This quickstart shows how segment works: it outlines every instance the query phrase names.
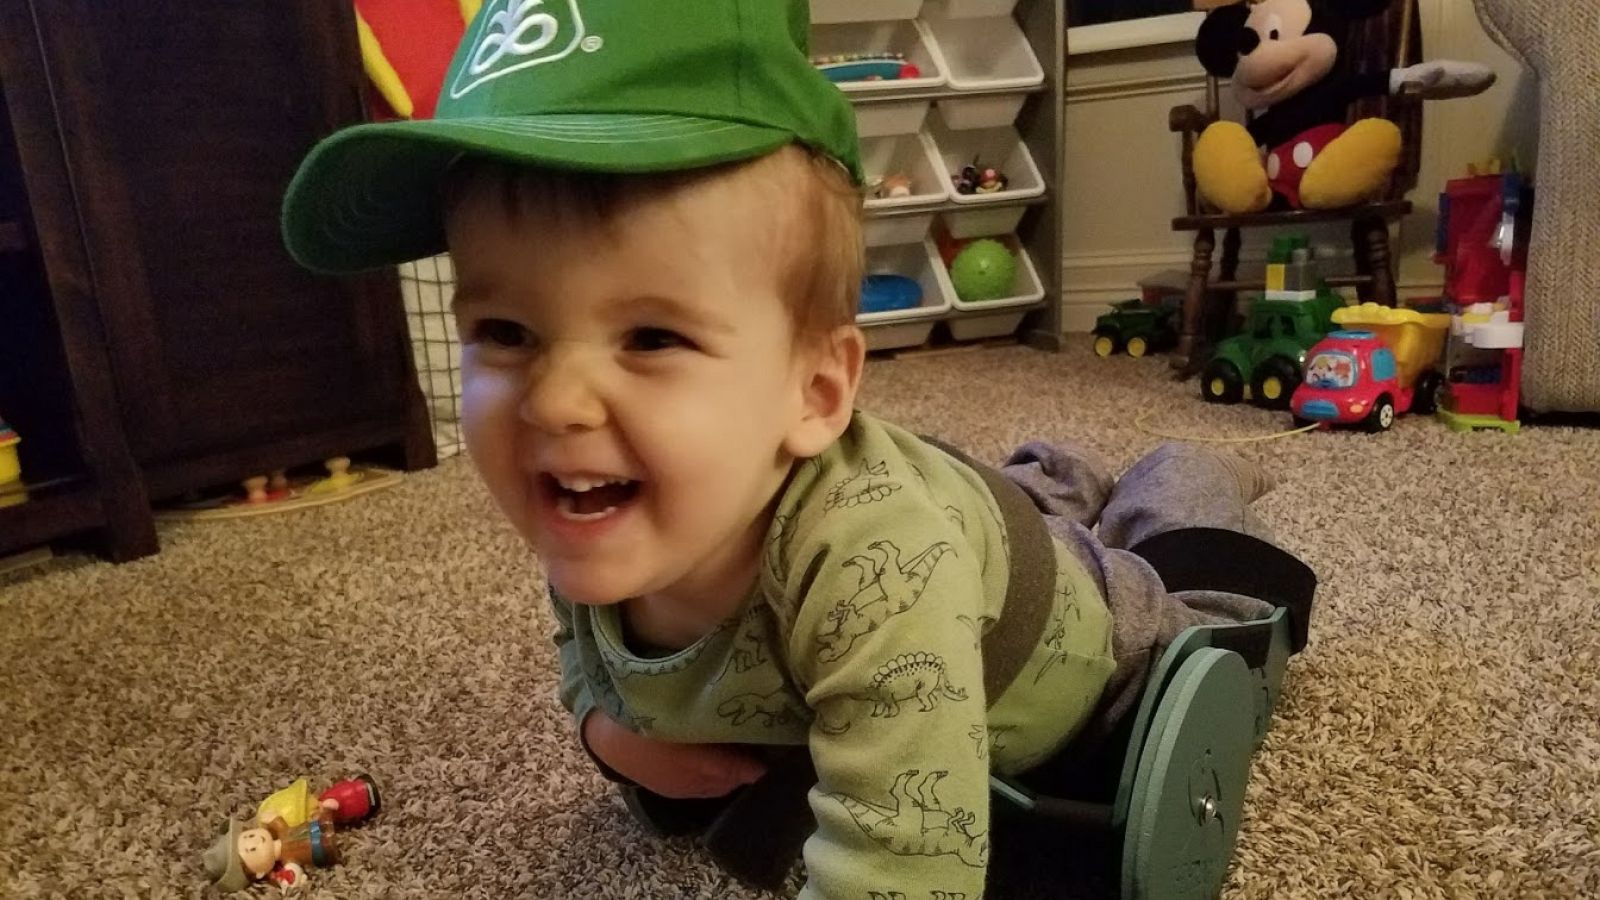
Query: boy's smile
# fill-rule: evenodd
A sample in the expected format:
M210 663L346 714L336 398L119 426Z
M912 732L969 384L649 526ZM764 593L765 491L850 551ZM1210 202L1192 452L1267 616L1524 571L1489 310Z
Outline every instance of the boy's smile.
M636 499L641 483L636 480L605 476L563 475L551 473L546 475L546 487L554 493L556 511L561 517L570 521L595 521L615 514L618 508Z
M737 174L697 182L672 192L631 197L607 221L539 205L537 196L508 200L507 186L485 178L466 185L446 221L459 287L455 307L463 348L463 425L468 449L494 499L536 551L555 588L575 603L606 604L628 601L715 624L737 607L752 588L770 511L794 457L819 452L811 408L816 355L797 350L791 315L781 295L781 256L792 250L781 183L768 190Z

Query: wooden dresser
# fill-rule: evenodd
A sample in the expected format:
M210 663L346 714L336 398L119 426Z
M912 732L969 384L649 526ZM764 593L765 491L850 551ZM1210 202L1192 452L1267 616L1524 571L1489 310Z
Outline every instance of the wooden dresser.
M278 221L281 195L299 160L317 139L363 117L360 62L351 6L338 0L140 0L14 0L0 5L0 414L18 431L28 502L0 507L0 554L47 542L88 540L108 557L123 561L157 550L150 502L265 471L356 452L410 469L434 464L426 409L414 375L397 281L392 272L341 280L315 276L298 268L282 249Z

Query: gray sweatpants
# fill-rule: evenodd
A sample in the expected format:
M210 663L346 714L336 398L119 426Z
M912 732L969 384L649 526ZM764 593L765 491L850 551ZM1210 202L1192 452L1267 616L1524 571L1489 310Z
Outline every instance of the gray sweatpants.
M1243 464L1205 447L1169 442L1142 458L1116 480L1098 456L1075 446L1034 442L1017 449L1000 471L1025 491L1044 514L1050 532L1072 551L1098 583L1112 616L1115 666L1093 721L1078 740L1090 746L1102 740L1135 708L1152 664L1180 632L1193 625L1259 620L1270 615L1274 607L1261 599L1206 590L1169 593L1155 569L1129 549L1158 534L1185 528L1218 528L1242 532L1270 542L1273 536L1251 509L1237 473Z

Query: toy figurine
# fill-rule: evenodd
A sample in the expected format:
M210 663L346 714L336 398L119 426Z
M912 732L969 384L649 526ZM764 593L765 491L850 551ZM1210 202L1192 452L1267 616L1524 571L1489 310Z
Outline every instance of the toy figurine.
M1005 189L1009 182L1008 178L996 168L980 166L980 160L975 158L972 164L965 166L958 175L951 176L958 194L968 195L979 193L994 193Z
M909 197L912 193L912 181L910 177L901 173L893 173L878 177L872 180L871 184L874 195L877 199L887 199Z
M223 892L241 891L252 883L266 878L287 889L302 885L306 867L328 867L340 861L335 835L337 827L362 823L380 809L380 797L374 781L365 775L339 782L313 798L307 780L302 778L271 795L259 805L255 821L248 827L229 819L225 831L204 854L203 861L207 874Z

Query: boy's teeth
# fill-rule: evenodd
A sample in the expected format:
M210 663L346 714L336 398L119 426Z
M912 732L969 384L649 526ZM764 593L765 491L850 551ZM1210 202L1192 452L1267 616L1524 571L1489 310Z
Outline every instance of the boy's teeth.
M626 483L628 479L616 478L606 478L602 479L581 477L557 478L557 482L563 489L577 493L583 493L596 488L612 484L619 484Z
M557 499L556 505L559 513L562 517L573 521L595 521L606 517L616 512L617 507L609 506L600 511L591 513L580 513L575 511L575 502L573 498L568 496L564 496Z

